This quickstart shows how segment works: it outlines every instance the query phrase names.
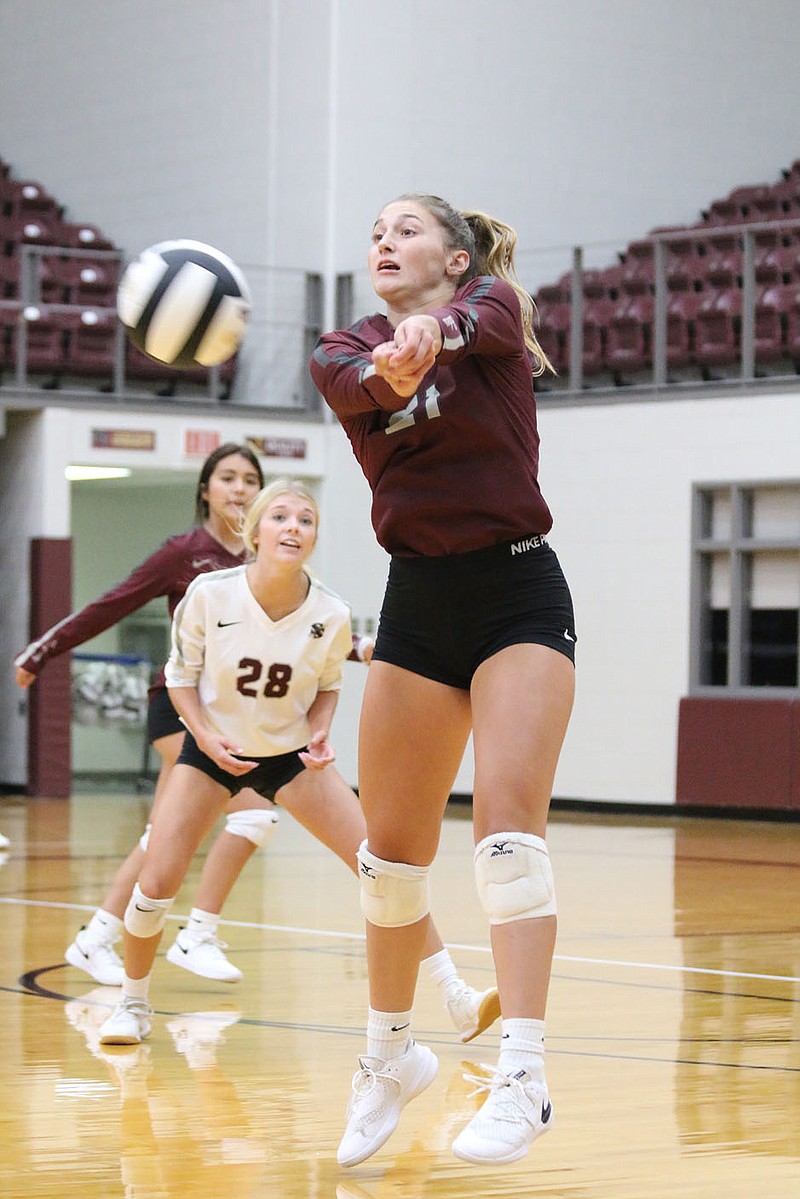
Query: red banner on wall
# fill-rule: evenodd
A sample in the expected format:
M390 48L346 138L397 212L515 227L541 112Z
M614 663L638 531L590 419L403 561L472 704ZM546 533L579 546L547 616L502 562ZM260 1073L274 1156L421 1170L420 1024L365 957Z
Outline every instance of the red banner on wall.
M187 429L184 433L184 451L185 455L205 458L220 446L222 442L221 435L217 430L193 429Z

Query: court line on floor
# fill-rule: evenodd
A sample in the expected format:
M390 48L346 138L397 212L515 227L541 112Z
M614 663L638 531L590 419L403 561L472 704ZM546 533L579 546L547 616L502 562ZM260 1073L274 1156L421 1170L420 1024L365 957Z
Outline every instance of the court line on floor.
M666 963L655 963L555 954L554 961L567 962L597 966L612 966L627 969L638 969L729 978L800 984L800 976L790 976L726 970ZM237 928L358 941L365 941L364 934L255 922L238 921L222 919L220 925ZM0 903L12 906L27 906L94 913L96 906L53 901L33 900L0 895ZM451 942L447 941L447 947L452 950L491 954L491 949L487 946ZM179 914L169 914L166 919L184 923L189 917Z

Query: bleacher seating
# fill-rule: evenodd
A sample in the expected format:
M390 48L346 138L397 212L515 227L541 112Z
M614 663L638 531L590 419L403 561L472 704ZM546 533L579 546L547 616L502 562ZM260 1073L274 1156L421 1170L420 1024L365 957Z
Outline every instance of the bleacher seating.
M15 178L8 163L0 157L0 384L16 384L20 327L25 333L25 369L32 386L51 388L74 384L107 391L113 388L117 338L116 293L122 267L122 251L94 224L68 219L60 202L39 181ZM158 364L139 352L125 338L124 369L128 389L170 396L177 392L208 395L210 375L208 369L178 370ZM219 368L220 398L226 398L232 386L237 362L236 356ZM23 280L23 249L26 245L43 247L33 257Z
M655 227L648 236L630 242L613 265L584 273L583 386L607 386L608 375L617 386L652 377L656 239L663 241L666 288L668 378L708 379L741 373L743 310L745 291L745 236L752 240L754 310L753 314L755 374L800 372L800 228L786 228L786 221L800 221L800 158L773 183L744 184L713 200L694 225ZM571 271L552 284L539 286L536 296L542 345L561 374L569 366Z

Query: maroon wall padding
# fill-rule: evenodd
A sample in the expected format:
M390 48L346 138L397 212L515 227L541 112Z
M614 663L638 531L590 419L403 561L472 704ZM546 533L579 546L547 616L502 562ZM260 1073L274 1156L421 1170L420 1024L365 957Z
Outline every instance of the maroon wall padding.
M64 654L50 661L28 691L28 795L52 797L68 797L71 791L71 693L70 654ZM72 590L72 539L37 538L31 540L30 561L30 639L34 640L70 613Z
M679 805L740 809L800 810L800 700L791 699L691 697L680 700L679 713L676 801Z

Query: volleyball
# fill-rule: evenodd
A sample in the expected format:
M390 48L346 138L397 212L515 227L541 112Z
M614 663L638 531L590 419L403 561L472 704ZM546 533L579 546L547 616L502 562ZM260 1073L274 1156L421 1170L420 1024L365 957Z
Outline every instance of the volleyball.
M119 284L117 296L117 312L133 344L145 354L160 363L175 367L209 367L223 363L238 350L247 327L251 304L247 282L239 267L227 256L210 245L190 240L170 240L148 247L126 267Z

